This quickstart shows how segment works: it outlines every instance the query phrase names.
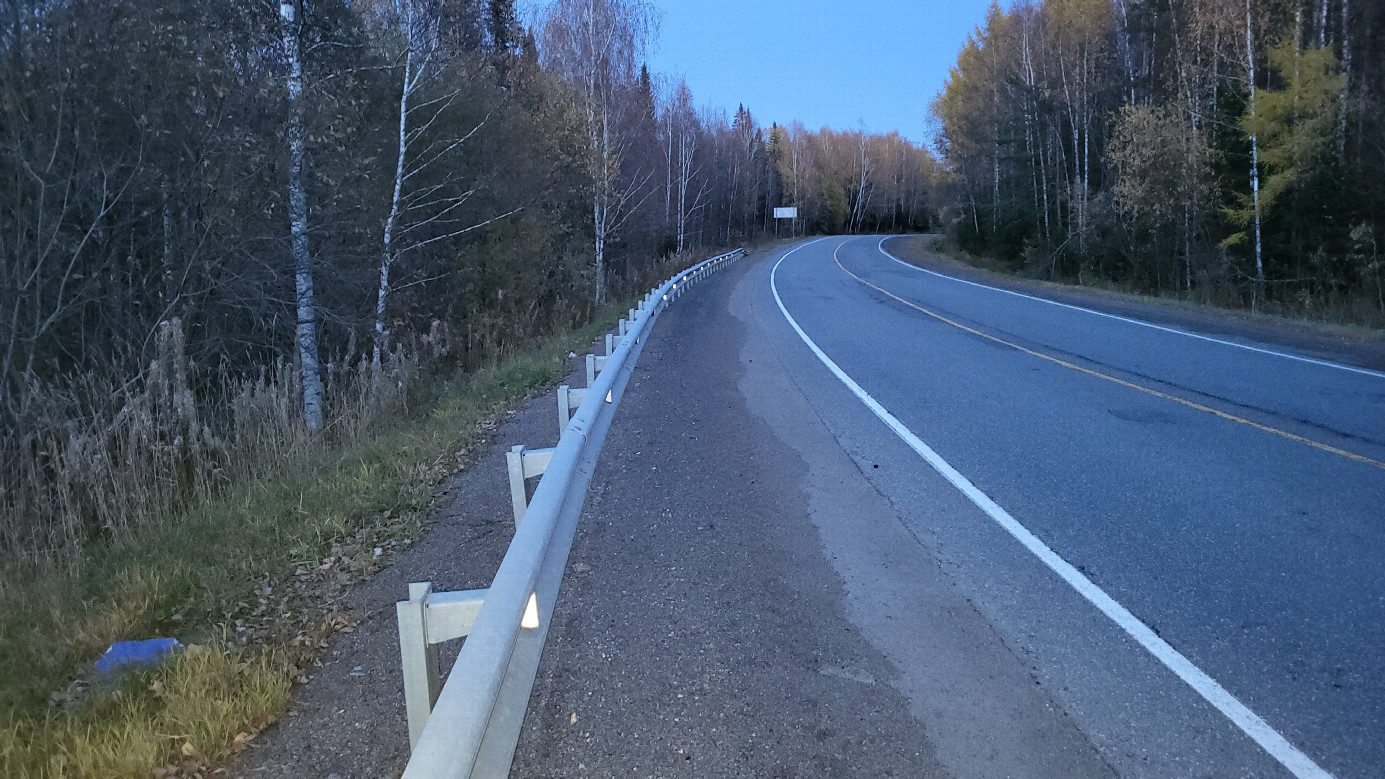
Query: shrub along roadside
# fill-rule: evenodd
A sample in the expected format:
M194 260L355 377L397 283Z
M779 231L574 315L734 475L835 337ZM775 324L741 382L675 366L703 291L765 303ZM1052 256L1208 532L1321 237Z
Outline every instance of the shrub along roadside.
M0 713L0 774L7 777L148 776L151 771L188 772L226 755L267 725L287 703L290 685L335 631L353 629L354 619L328 605L346 584L375 570L393 549L416 540L437 482L466 463L472 446L506 411L568 373L567 353L583 349L625 310L614 306L600 313L592 325L547 339L535 349L441 387L426 406L305 463L230 490L178 516L148 522L104 545L88 547L86 564L71 572L42 571L8 582L0 594ZM157 671L131 674L112 690L84 690L77 678L111 641L173 634L192 646Z

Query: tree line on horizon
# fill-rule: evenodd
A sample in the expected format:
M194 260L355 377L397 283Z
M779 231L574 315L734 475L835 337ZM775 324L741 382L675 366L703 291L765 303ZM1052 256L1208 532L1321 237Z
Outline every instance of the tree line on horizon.
M526 27L510 0L6 0L0 8L0 549L11 562L80 546L142 517L174 511L264 469L268 449L291 458L397 410L421 378L486 365L550 332L587 322L607 300L626 297L691 255L775 235L774 206L798 206L800 232L917 231L932 225L933 157L899 135L759 124L743 105L734 112L696 106L685 82L649 72L644 64L658 24L646 0L550 0Z
M948 229L963 248L1005 259L1014 269L1051 279L1112 280L1136 289L1246 307L1309 314L1332 308L1348 321L1378 323L1385 319L1385 272L1378 240L1385 225L1385 47L1385 5L1360 0L1024 0L1004 8L995 3L960 55L932 109L940 130L937 146L948 175Z

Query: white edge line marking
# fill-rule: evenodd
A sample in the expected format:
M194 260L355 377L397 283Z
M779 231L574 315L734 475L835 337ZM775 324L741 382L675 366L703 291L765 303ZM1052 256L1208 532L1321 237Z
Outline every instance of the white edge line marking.
M877 249L888 258L908 268L954 282L1031 300L1178 335L1273 356L1354 373L1385 379L1385 373L1329 361L1320 360L1216 338L1176 328L1169 327L1100 311L954 277L905 262L883 248L883 241L900 236L884 236L877 245Z
M1333 777L1319 766L1217 682L1171 646L1118 602L1055 552L942 458L871 396L819 348L787 310L777 290L776 275L780 264L797 250L810 244L803 244L786 253L777 261L770 275L770 287L780 311L797 334L822 363L868 408L901 439L941 475L1075 590L1238 727L1265 751L1297 777Z

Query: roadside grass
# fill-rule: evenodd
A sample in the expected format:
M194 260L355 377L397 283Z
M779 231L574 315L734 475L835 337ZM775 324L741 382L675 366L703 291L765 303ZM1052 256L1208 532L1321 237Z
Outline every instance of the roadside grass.
M1199 290L1192 295L1182 291L1166 291L1159 294L1135 292L1115 281L1098 277L1076 283L1035 278L996 258L973 254L958 247L954 241L941 236L914 236L924 250L962 264L992 278L1015 280L1043 289L1074 290L1113 300L1146 303L1180 311L1198 313L1215 311L1218 316L1247 321L1277 322L1300 326L1306 325L1326 334L1343 338L1377 340L1385 336L1385 315L1371 305L1357 305L1320 306L1307 310L1298 310L1277 302L1257 312L1219 300L1211 293Z
M273 720L287 704L292 684L333 632L353 629L355 620L326 604L346 585L377 570L392 549L403 548L418 538L437 483L469 462L470 451L505 412L568 373L568 352L580 351L613 325L627 305L617 304L600 311L591 325L547 338L534 349L467 376L426 387L410 412L284 470L236 487L177 516L154 519L87 550L87 561L79 570L33 567L0 583L0 770L0 777L144 777L188 774L230 754ZM158 668L84 688L85 672L111 641L173 635L189 646Z
M0 761L9 776L149 777L152 773L173 774L172 759L188 767L222 759L271 722L287 704L292 680L269 651L249 659L215 644L189 646L160 668L125 678L118 688L71 712L50 715L37 722L13 722L0 737Z

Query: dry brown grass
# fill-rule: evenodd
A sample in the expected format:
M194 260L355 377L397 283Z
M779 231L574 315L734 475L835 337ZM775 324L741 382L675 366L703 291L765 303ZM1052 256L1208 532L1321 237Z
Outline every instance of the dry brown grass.
M390 344L377 370L363 349L326 367L326 429L312 434L301 423L298 376L292 363L278 362L247 378L197 370L186 357L180 322L168 321L156 333L152 361L129 382L87 375L48 385L33 380L0 432L0 776L26 778L191 775L239 748L284 708L293 682L336 632L352 629L358 617L341 611L341 589L372 574L397 549L417 539L436 483L468 460L475 443L512 406L567 372L569 350L582 348L624 314L628 300L599 311L559 299L544 310L475 316L467 332L454 334L441 324ZM92 676L90 666L112 641L176 635L190 646L156 670L130 674L114 687ZM676 257L631 272L616 285L641 290L692 260Z
M34 566L80 567L87 542L117 536L148 519L181 512L229 487L280 470L285 464L301 462L324 445L354 441L389 415L404 411L419 376L439 365L451 345L446 328L437 323L429 334L411 338L387 351L377 372L362 354L351 364L328 368L327 433L312 435L300 421L298 372L285 361L267 367L254 378L215 377L221 390L199 404L193 393L180 323L176 319L162 324L156 337L155 357L139 378L119 386L88 376L58 386L31 381L13 424L0 434L0 563L11 571ZM0 589L13 577L0 570Z
M458 379L439 379L435 365L446 364L451 338L443 327L393 346L378 374L358 361L329 369L328 428L311 435L299 423L293 366L273 365L252 380L225 382L219 407L212 396L195 403L192 380L175 322L159 335L158 356L139 380L119 388L91 381L61 389L35 387L21 427L0 434L0 544L6 556L0 574L0 777L107 777L192 772L237 748L281 711L293 680L336 631L352 629L356 617L337 611L342 587L369 575L397 548L416 538L436 483L466 460L475 440L509 408L567 371L567 351L582 348L623 314L624 304L600 312L598 324L551 338L538 347ZM100 689L86 669L112 641L173 634L192 646L157 671L132 676L115 690ZM519 352L519 340L488 345L498 351Z
M159 775L190 774L236 750L272 721L288 700L292 678L287 665L268 652L257 656L231 652L215 644L188 646L155 671L129 676L118 689L73 712L53 715L40 722L16 721L0 734L0 770L14 779L43 779L65 777L149 777L154 770Z

